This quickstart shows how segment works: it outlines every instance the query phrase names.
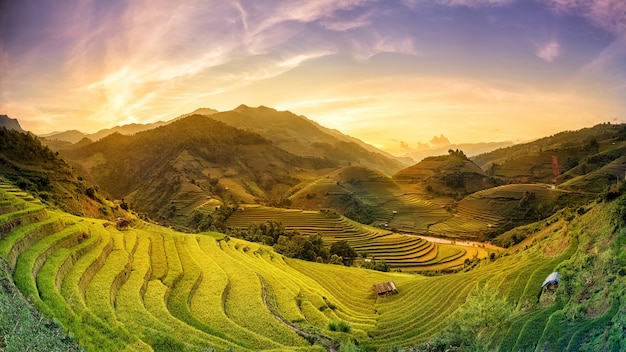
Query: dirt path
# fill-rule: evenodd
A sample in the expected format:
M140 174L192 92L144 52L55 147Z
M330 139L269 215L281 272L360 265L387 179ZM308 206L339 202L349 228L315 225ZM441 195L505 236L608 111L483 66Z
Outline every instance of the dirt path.
M268 304L267 299L267 292L264 280L261 275L257 274L261 283L262 287L262 296L263 302L266 307L275 318L288 327L293 330L300 335L306 337L312 338L317 341L321 342L326 348L330 352L337 352L337 347L329 339L322 336L317 335L297 326L286 320Z
M430 236L416 235L407 234L406 235L419 237L434 243L453 244L470 247L482 247L487 248L498 251L502 251L506 249L505 248L486 243L482 242L478 242L465 240L452 240L435 237Z

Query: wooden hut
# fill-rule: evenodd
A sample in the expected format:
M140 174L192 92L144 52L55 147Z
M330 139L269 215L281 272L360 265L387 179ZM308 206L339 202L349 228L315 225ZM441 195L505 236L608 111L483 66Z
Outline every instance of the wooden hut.
M375 292L377 296L382 298L394 294L398 293L397 288L394 282L392 281L387 281L389 282L384 282L375 284L371 287L374 292Z

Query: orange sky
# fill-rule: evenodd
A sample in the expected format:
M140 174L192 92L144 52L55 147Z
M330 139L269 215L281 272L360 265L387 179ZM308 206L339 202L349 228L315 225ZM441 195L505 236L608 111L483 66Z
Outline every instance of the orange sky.
M4 4L0 48L0 113L18 119L24 128L39 134L75 128L88 133L123 123L165 121L203 106L227 111L241 104L253 106L263 105L299 114L394 153L402 153L401 142L411 147L444 133L454 143L486 141L523 141L567 130L577 129L603 122L622 122L626 111L626 2L619 0L517 1L513 0L291 1L187 1L179 3L163 0L89 2L68 0L43 3L26 0Z

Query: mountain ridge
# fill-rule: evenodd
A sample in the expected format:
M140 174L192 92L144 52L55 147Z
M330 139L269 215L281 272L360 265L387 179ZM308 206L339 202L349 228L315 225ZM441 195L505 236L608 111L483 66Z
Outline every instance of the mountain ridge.
M0 115L0 127L4 127L11 130L15 130L19 132L26 132L22 128L17 119L11 118L7 115Z

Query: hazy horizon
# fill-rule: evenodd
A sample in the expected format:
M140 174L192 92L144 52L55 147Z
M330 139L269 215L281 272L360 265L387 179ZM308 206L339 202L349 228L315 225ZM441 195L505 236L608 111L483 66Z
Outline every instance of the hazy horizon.
M284 1L193 1L177 4L166 1L57 1L43 4L31 0L2 3L0 27L0 113L18 119L24 128L38 134L74 129L90 133L117 125L166 121L201 107L227 111L241 104L287 110L396 154L430 140L435 136L444 135L453 143L530 140L563 131L589 127L602 122L623 123L626 110L626 2L618 0L546 0L524 1L520 0Z

